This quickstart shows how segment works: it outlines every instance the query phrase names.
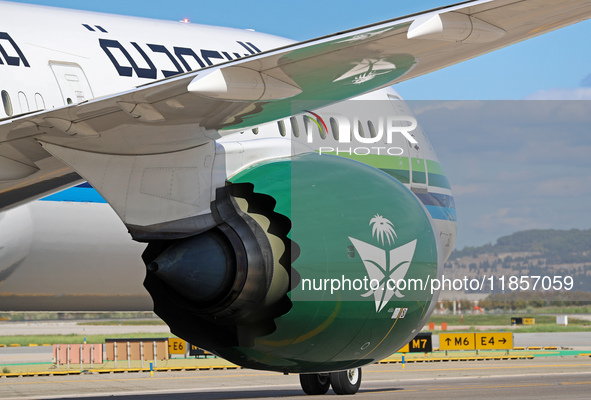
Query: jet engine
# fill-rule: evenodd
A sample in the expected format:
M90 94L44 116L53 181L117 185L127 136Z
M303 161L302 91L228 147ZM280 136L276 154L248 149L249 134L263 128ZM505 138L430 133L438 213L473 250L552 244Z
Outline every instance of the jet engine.
M218 226L209 231L184 239L152 241L143 256L147 269L145 284L154 301L155 312L171 327L172 332L193 344L245 367L287 372L310 373L353 369L388 356L408 342L425 323L439 295L428 284L442 273L443 257L438 232L424 206L410 190L394 178L373 167L342 157L308 154L262 162L248 168L229 179L226 186L218 189L212 207Z

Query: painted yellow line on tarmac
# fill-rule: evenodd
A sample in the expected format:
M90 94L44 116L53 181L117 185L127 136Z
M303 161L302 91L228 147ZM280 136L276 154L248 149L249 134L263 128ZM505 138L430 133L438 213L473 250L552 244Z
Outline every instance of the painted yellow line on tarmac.
M100 379L102 378L94 379L72 380L58 380L52 381L46 380L38 382L29 382L11 381L4 383L0 383L0 386L17 385L35 385L42 384L42 385L54 383L60 384L65 383L74 383L101 382L123 382L145 380L176 380L199 379L207 379L231 377L246 377L269 376L276 376L280 373L254 373L252 374L237 374L196 376L180 377L160 376L151 377L147 376L141 377L123 378L125 377L118 378Z
M454 390L477 389L488 389L511 388L520 388L533 387L552 386L556 386L556 383L549 383L545 384L541 383L534 383L530 384L504 384L494 385L472 386L453 387L445 388L433 388L427 389L428 391L443 390ZM591 382L573 382L572 384L591 384ZM561 385L569 384L568 382L557 382Z
M86 382L95 382L99 381L108 382L124 382L137 381L149 379L161 381L170 380L187 380L241 377L250 377L277 376L279 373L260 372L256 373L244 373L208 374L193 374L190 376L175 377L162 375L153 377L146 376L136 377L121 376L116 378L103 378L75 380L48 380L29 382L16 381L11 379L5 382L0 382L0 386L19 385L38 385L71 383ZM405 370L409 373L414 372L425 371L429 372L442 371L481 370L514 369L559 368L589 366L589 362L580 364L564 364L517 366L476 366L472 365L461 368L429 368L413 369ZM425 389L428 390L447 390L489 388L503 388L520 387L543 386L547 384L539 384L531 385L525 384L523 385L469 386L457 387L441 387L437 389ZM392 370L378 370L380 371L365 370L363 374L396 372L400 373L400 369ZM560 383L566 385L582 385L591 384L591 381L582 381L580 382L566 382ZM68 371L52 371L56 374L68 374ZM392 392L401 391L416 391L400 389Z
M448 390L485 389L510 388L534 387L547 386L555 386L555 383L549 384L543 384L537 383L535 384L514 384L510 385L506 384L492 385L484 385L480 386L476 385L466 386L461 386L432 388L426 389L427 391Z
M404 361L407 363L423 363L446 362L462 362L466 361L509 360L513 360L532 359L535 357L532 355L520 355L516 356L472 356L458 357L436 358L408 358ZM386 359L376 362L379 364L397 363L401 363L401 358L399 359ZM557 352L553 352L549 353L545 353L544 355L551 354L560 354Z
M386 391L380 390L363 390L362 393L394 393L405 392L428 391L439 391L446 390L450 391L455 390L463 390L486 389L520 388L538 387L551 386L556 386L556 383L546 384L534 383L536 384L523 384L507 385L503 384L497 385L493 385L473 386L475 385L456 387L458 386L450 387L441 387L425 389L399 389ZM560 385L591 385L591 381L583 381L581 382L559 382Z
M566 367L571 367L590 366L591 364L587 363L582 364L557 364L549 365L513 366L504 366L476 367L471 364L463 368L435 368L413 369L409 369L408 372L427 371L447 371L470 370L481 370L504 369L516 369L539 368ZM363 374L375 373L392 372L400 372L402 369L394 369L396 370L365 371L364 369Z

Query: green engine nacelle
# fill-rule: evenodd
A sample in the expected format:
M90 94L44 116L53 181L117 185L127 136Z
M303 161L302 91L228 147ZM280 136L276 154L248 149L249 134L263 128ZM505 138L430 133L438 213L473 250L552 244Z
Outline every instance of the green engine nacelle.
M243 277L245 292L257 293L241 303L233 303L226 297L225 309L219 317L209 318L205 309L187 314L164 315L155 295L156 310L180 336L229 360L245 367L286 372L321 372L351 369L385 358L407 343L421 328L430 314L438 295L431 292L430 280L440 277L443 265L439 234L427 211L414 194L392 177L370 166L344 158L328 155L307 154L259 163L230 178L230 188L250 187L251 196L232 189L232 201L252 227L255 220L261 229L252 229L263 250L256 260L267 258L272 268L259 269L252 263L246 267L235 267L239 275L254 273L259 280L251 284ZM273 215L291 219L291 230L275 228ZM275 200L276 204L259 205L260 194ZM241 259L244 249L234 247L237 259ZM215 337L229 337L236 336L236 340L217 341ZM265 288L263 297L252 287ZM260 240L261 233L267 236L268 242ZM247 248L256 247L243 240ZM220 311L208 303L209 310ZM182 306L189 310L191 301ZM273 254L269 257L266 243Z

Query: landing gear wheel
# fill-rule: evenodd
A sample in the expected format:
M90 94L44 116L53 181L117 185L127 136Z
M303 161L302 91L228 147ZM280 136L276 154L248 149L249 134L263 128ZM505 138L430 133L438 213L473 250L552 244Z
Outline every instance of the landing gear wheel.
M359 389L361 382L362 377L361 368L351 369L351 370L336 372L330 374L330 380L332 387L334 391L337 395L348 395L357 393Z
M330 386L331 380L329 374L299 374L301 386L304 392L309 395L321 395L325 394L328 390Z

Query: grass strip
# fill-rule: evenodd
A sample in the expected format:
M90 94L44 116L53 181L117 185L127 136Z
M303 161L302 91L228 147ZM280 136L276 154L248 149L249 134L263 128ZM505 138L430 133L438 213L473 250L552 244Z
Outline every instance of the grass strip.
M83 344L86 336L86 343L105 343L105 339L123 339L146 338L160 338L177 337L171 334L161 333L131 333L127 334L92 335L79 335L75 334L65 335L29 335L7 336L0 336L0 344L4 344L9 347L12 344L17 344L21 346L29 346L29 344L35 344L40 345L47 344L51 345L56 344Z
M466 314L462 316L458 315L432 315L428 322L440 325L443 321L450 325L504 325L508 326L511 325L511 315L490 315ZM531 317L535 318L536 325L550 325L556 323L556 317L549 315L521 314L517 317ZM569 325L590 326L591 322L573 317L569 317L568 321Z
M164 321L157 319L153 319L151 320L116 320L94 321L88 321L78 322L77 325L88 326L159 326L166 325Z

